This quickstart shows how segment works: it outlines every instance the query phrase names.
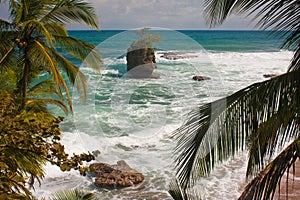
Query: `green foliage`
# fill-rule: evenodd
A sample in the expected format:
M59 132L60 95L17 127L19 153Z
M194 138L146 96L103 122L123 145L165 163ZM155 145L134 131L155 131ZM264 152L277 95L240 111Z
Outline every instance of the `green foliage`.
M58 124L63 120L60 117L56 118L46 113L42 112L37 113L35 112L20 110L20 99L15 95L10 94L0 89L0 176L0 197L5 197L13 199L18 195L25 196L30 199L33 198L25 183L32 185L35 179L39 181L44 177L43 165L47 162L59 166L62 171L69 171L72 169L79 170L83 176L89 168L82 166L84 161L88 162L94 159L94 155L82 153L84 154L70 156L65 152L64 147L60 142L61 132Z
M61 191L54 194L53 197L50 198L50 200L97 200L97 198L95 194L91 192L87 191L75 190L72 190L68 191Z
M44 100L44 105L48 103L53 103L62 107L66 111L66 107L61 106L66 98L70 109L72 112L72 104L68 86L61 72L65 72L71 84L75 85L84 101L86 96L86 80L84 75L80 72L78 67L65 58L63 54L57 50L60 49L63 53L67 53L84 62L98 73L101 65L101 59L99 51L94 46L90 44L69 36L64 25L65 22L78 23L84 23L93 28L98 28L95 12L89 3L82 0L59 0L49 1L45 0L41 1L36 0L26 1L19 1L9 0L10 10L10 22L0 19L0 72L5 72L14 69L17 86L14 92L23 95L22 107L30 108L32 104L28 105L28 100L32 101L37 99L28 97L29 86L43 73L48 73L55 87L54 93L58 95L57 101ZM40 105L43 101L38 100Z
M146 33L151 29L149 28L143 28L145 29L141 29L134 32L141 37L136 40L137 41L132 42L131 47L130 45L130 50L142 49L149 48L153 48L153 43L156 43L161 42L161 37L158 35Z
M60 107L67 113L73 109L68 86L63 74L65 73L71 84L75 85L84 101L86 96L86 79L80 69L64 57L65 53L81 60L98 73L101 63L100 53L93 45L69 36L64 23L83 23L93 28L98 29L96 12L91 5L83 0L55 0L51 1L45 0L24 0L20 1L14 0L9 0L10 21L0 19L0 112L0 199L35 199L27 187L33 185L34 181L40 181L44 176L43 166L47 162L58 166L62 171L77 170L84 176L88 169L83 162L93 160L94 156L89 153L69 156L60 142L61 132L58 124L62 121L61 117L52 117L47 108L47 104L54 104ZM64 104L67 100L69 107Z

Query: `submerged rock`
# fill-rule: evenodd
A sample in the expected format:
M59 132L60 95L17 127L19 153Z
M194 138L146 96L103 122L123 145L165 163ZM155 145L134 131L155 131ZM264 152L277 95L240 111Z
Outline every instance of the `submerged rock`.
M167 53L162 53L164 54L159 57L164 58L170 60L186 59L198 57L195 55L187 55L182 53L172 52L165 52Z
M112 188L121 188L126 187L133 186L140 183L144 180L144 176L140 173L130 167L124 160L119 160L116 165L111 165L104 163L94 163L89 166L91 172L95 172L98 176L99 177L95 179L95 183L94 183L97 187Z
M264 74L263 77L266 78L273 78L278 76L278 74Z
M197 81L210 80L211 78L210 77L202 76L193 76L193 78L192 79Z

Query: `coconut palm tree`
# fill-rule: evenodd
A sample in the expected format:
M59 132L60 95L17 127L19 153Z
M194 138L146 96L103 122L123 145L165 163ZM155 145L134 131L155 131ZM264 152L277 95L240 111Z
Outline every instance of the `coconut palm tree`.
M248 13L258 20L257 26L262 29L273 29L272 34L285 38L282 47L295 50L295 54L286 73L266 81L256 83L240 90L229 96L201 106L190 113L186 122L173 134L179 140L175 151L177 174L176 179L171 185L169 193L176 199L193 199L197 194L192 188L197 178L208 176L212 171L215 165L233 156L238 152L247 150L249 155L246 176L249 181L239 199L271 199L280 183L281 178L295 163L300 157L300 47L300 4L298 0L205 0L205 16L211 27L220 24L230 15L235 14ZM276 149L282 150L277 153Z
M70 111L73 108L67 83L62 73L64 71L70 82L76 86L79 90L82 98L84 99L86 94L86 89L85 85L86 81L84 76L77 66L76 66L65 57L66 53L85 62L90 67L98 71L101 63L100 55L96 48L90 44L69 36L64 23L83 23L98 30L97 17L93 8L90 4L82 0L45 0L41 1L37 0L9 0L10 18L11 21L0 19L0 72L5 72L11 70L15 71L18 83L15 92L22 94L23 100L23 108L29 109L33 102L38 103L43 102L39 99L33 98L29 96L29 89L32 93L32 82L38 82L38 86L45 86L49 81L37 81L39 77L41 73L47 73L52 79L55 85L55 92L60 99L56 100L49 98L42 99L44 103L53 103L58 105L62 105L63 97L63 92L65 92Z

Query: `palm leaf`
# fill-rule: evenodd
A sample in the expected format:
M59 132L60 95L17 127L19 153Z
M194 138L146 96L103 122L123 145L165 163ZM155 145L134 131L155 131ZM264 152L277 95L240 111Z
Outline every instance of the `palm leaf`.
M94 193L86 191L76 190L71 190L67 191L62 191L58 192L51 197L50 200L97 200L96 195Z
M44 25L46 29L54 35L63 36L68 36L67 29L66 31L65 25L58 23L48 23Z
M0 190L1 191L0 195L0 199L6 199L10 200L12 199L25 200L29 200L34 199L34 197L28 188L25 187L23 183L22 185L20 182L13 180L17 177L12 176L6 177L8 176L1 176L0 174L0 178L1 182L0 185L9 186L13 186L7 191L3 192ZM22 192L22 193L19 192L23 191Z
M17 75L15 71L11 69L6 69L8 70L2 71L0 69L0 81L1 89L12 93L16 90L17 86Z
M0 60L0 71L9 69L14 63L14 58L13 58L15 55L14 47L12 47L6 51L3 55L0 56L2 56Z
M64 71L65 71L70 81L76 88L79 94L82 101L85 101L87 96L87 85L86 80L87 82L85 75L80 71L78 67L77 67L72 63L56 51L54 51L52 52L54 57L58 63L59 67Z
M236 14L247 13L250 15L254 15L254 19L259 19L257 25L262 29L271 29L277 31L273 33L275 33L280 35L285 38L284 46L291 47L297 47L300 42L300 32L299 15L300 17L299 1L297 0L282 1L274 0L229 0L225 1L211 0L205 0L205 17L208 22L211 26L215 26L224 22L227 17L232 14Z
M290 168L295 165L295 163L300 156L300 136L287 147L271 162L267 165L265 169L260 172L246 187L244 191L239 198L239 200L243 200L262 199L262 200L269 199L273 199L273 197L277 187L280 183L282 177L287 170L288 172ZM298 132L300 127L298 126Z
M48 30L40 21L36 20L28 20L22 25L24 26L22 35L25 35L31 32L35 32L38 35L43 35L43 37L47 42L50 47L54 47L54 43L53 42L54 38L52 34Z
M173 180L172 180L169 186L169 191L168 191L170 195L171 195L174 200L185 200L189 199L188 197L188 193L183 191L183 190L180 185L180 184L176 178Z
M10 68L15 65L17 59L17 53L15 47L15 43L13 42L15 35L16 37L16 32L15 32L11 30L8 31L4 29L1 29L0 34L0 70L6 69Z
M69 37L63 36L55 36L55 42L56 42L58 46L62 48L62 51L69 52L75 57L85 62L89 67L93 69L98 73L99 73L101 65L102 65L101 60L101 56L99 50L93 45L74 38L67 36Z
M28 91L28 99L26 102L26 106L27 110L35 110L35 112L39 112L42 111L46 113L48 112L47 107L48 104L52 104L57 106L61 108L67 115L68 113L68 109L64 103L63 102L63 98L62 94L58 92L52 79L48 78L35 84L35 85L30 86L29 90ZM55 99L55 94L58 98L59 99Z
M1 29L0 34L1 34L3 30L10 31L8 30L13 30L14 29L13 25L9 22L5 20L0 18L0 31Z
M35 112L42 111L47 114L48 110L46 106L50 104L55 105L62 109L67 115L68 113L68 109L64 103L62 101L51 98L40 98L36 99L30 98L26 101L26 109L29 110L34 110Z
M19 149L12 147L13 146L4 149L4 155L7 157L4 159L4 163L11 169L18 169L18 174L19 172L21 176L25 175L25 177L31 176L33 181L35 179L39 181L44 177L44 170L42 166L45 164L45 160L42 159L40 155L38 155L34 152L31 152L27 150L25 152L22 148L22 144L21 143Z
M290 65L288 69L288 72L298 70L300 70L300 43L299 45L295 52L292 60Z
M65 0L61 1L57 1L55 6L41 19L41 22L46 23L53 22L62 24L63 22L72 23L84 23L93 28L98 29L97 20L97 16L93 7L88 3L81 0Z
M299 132L294 126L290 127L283 121L279 124L273 127L272 120L269 120L278 115L283 118L289 116L288 122L292 122L299 116L300 98L299 94L300 84L299 77L300 71L294 71L263 82L254 84L233 94L228 97L200 106L200 108L191 112L188 119L174 134L178 139L178 142L175 153L177 157L176 162L178 179L181 186L185 189L190 185L200 176L207 176L213 168L215 164L232 156L236 153L247 148L249 138L252 139L251 143L258 142L257 146L262 147L264 141L271 141L265 149L257 154L258 159L251 159L256 162L251 162L253 173L264 167L265 163L262 162L270 151L266 151L281 142L280 137L276 138L269 137L268 140L254 140L254 136L257 132L261 132L265 133L268 129L263 129L260 125L274 128L274 132L286 133L289 127L289 135L284 137L294 137L298 136ZM252 133L255 134L250 137Z
M274 155L276 149L282 149L284 144L288 141L294 138L299 135L299 128L297 123L300 123L296 120L299 113L289 110L291 109L286 109L288 106L282 109L281 109L270 117L267 122L262 122L259 126L258 130L251 134L250 138L251 144L250 142L248 153L249 151L249 156L247 174L248 177L254 174L262 169L271 159ZM269 155L267 159L265 155Z
M69 106L69 107L72 112L72 104L70 95L69 90L63 77L61 73L58 68L56 61L52 58L52 50L46 46L45 46L40 42L36 40L34 40L34 42L30 49L29 53L30 57L35 59L30 60L37 66L42 66L49 70L50 73L56 85L57 90L59 93L63 93L61 91L61 87L65 90L67 99Z
M30 85L29 89L28 90L28 95L31 96L42 96L55 94L59 96L62 100L63 98L59 92L57 92L55 85L53 82L53 81L50 77L46 79L36 83L34 85Z

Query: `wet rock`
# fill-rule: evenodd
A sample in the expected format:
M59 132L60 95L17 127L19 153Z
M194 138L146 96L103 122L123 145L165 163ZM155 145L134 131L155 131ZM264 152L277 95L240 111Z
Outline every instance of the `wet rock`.
M130 167L124 160L119 160L116 165L111 165L104 163L94 163L89 166L91 172L95 173L99 176L95 180L94 184L98 187L111 188L120 188L133 186L140 183L144 181L144 176L140 173Z
M264 74L263 77L266 78L273 78L278 76L278 74Z
M159 57L164 58L170 60L174 60L183 59L194 58L198 56L192 55L186 55L174 52L165 52L167 53L162 53L164 54Z
M192 79L196 81L201 81L208 80L212 79L210 77L202 76L193 76L193 78Z
M156 67L154 48L143 48L135 49L129 48L127 52L126 58L127 62L127 71L129 75L133 78L158 78L158 75L154 74L153 72Z

